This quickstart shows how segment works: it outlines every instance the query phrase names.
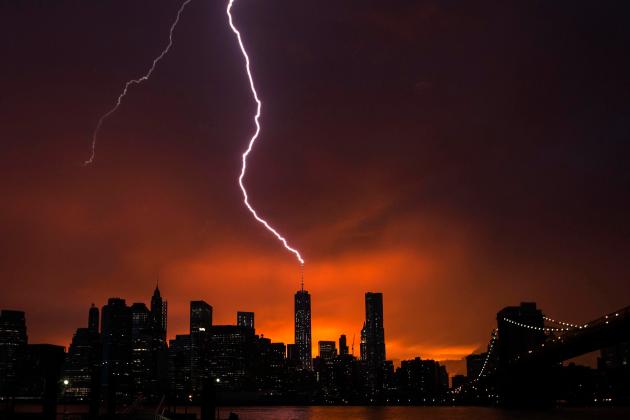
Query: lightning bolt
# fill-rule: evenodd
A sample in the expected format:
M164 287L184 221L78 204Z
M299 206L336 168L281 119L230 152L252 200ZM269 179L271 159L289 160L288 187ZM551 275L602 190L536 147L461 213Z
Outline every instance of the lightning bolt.
M236 0L229 0L226 11L231 29L236 36L241 52L245 61L245 67L253 97L257 105L254 121L256 128L254 133L250 139L246 150L242 155L242 167L238 180L240 188L243 194L244 203L255 219L263 225L280 241L288 251L294 254L303 267L305 262L298 250L290 246L285 238L265 220L261 218L250 204L247 192L243 182L245 176L247 165L247 158L251 151L259 135L261 128L259 120L261 115L262 103L259 98L256 90L250 66L250 60L243 43L240 32L234 24L231 10Z
M139 78L130 80L126 82L122 91L118 97L114 107L100 117L93 133L91 147L91 155L84 163L86 166L94 162L96 151L97 137L103 122L117 110L121 104L123 99L127 95L129 88L133 85L137 85L149 79L154 71L157 65L169 51L173 44L173 33L180 19L181 14L185 8L192 0L185 0L178 10L175 20L170 26L168 43L159 55L153 60L152 64L146 73Z

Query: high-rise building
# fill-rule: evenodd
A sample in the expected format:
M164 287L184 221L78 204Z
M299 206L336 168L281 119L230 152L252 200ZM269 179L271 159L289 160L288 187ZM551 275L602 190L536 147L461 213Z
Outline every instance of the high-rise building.
M383 315L383 297L382 293L368 292L365 295L365 311L366 315L365 326L365 359L367 363L367 384L370 392L374 393L380 391L383 385L383 368L385 360L385 345Z
M382 293L367 292L365 295L365 301L366 319L365 323L366 333L366 345L367 355L366 359L369 361L374 361L381 365L385 358L385 341L384 334L383 311L383 297Z
M246 312L241 311L237 312L237 326L240 326L249 328L253 329L255 328L254 321L254 312Z
M330 360L334 359L337 355L336 342L334 341L319 341L318 343L319 353L319 357L326 360Z
M192 352L192 344L191 335L177 335L175 339L171 340L168 350L168 366L169 390L172 397L177 401L189 401L189 395L193 394L192 379L192 362L191 358Z
M146 399L154 399L158 397L159 389L159 381L158 377L159 369L160 352L163 346L162 340L161 329L151 322L151 315L149 310L144 303L135 303L130 307L131 315L132 365L131 367L134 384L134 394L141 395Z
M213 309L211 305L202 300L196 301L190 301L190 334L206 331L212 326Z
M341 355L345 355L349 354L349 349L347 343L347 339L345 334L341 334L339 338L339 354Z
M14 391L18 377L18 369L21 359L24 355L24 351L27 345L27 339L25 319L25 315L23 311L3 310L0 313L0 397L9 396Z
M96 307L93 302L92 304L89 311L88 320L88 329L89 329L97 333L99 332L99 311L97 307Z
M62 373L62 379L64 383L62 398L78 401L84 401L90 399L92 395L98 388L99 372L101 352L100 343L100 337L97 331L91 328L78 328L74 335L64 362Z
M166 346L167 324L167 301L162 299L158 286L156 285L151 301L151 318L153 323L159 330L162 341Z
M214 325L207 334L207 341L204 353L204 360L200 363L207 371L210 380L217 380L217 388L225 390L241 390L251 382L252 366L252 355L254 348L254 337L253 329L231 325Z
M24 362L20 374L20 384L18 392L21 398L25 400L38 400L42 402L42 418L48 419L56 418L58 391L59 393L60 374L65 356L65 350L63 346L59 346L48 344L28 344L25 349Z
M138 340L141 334L149 328L150 324L150 312L144 303L133 303L130 309L131 311L131 333L132 341Z
M307 370L312 370L311 326L311 298L309 293L303 289L295 293L294 301L295 327L295 342L299 368Z
M116 298L110 298L107 304L103 306L101 313L102 355L102 370L101 379L104 391L110 400L120 398L124 400L130 400L133 384L131 371L132 351L132 341L131 337L132 325L131 312L124 299Z

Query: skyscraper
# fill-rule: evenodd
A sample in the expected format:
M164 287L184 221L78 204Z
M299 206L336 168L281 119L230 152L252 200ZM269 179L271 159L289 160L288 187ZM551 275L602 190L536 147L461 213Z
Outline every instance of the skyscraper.
M190 301L190 333L193 334L194 333L208 331L212 325L213 309L211 305L202 300L197 301Z
M294 301L295 327L295 335L296 355L298 359L298 366L303 369L312 370L311 328L311 298L309 293L303 289L295 293Z
M99 331L99 309L92 303L91 307L89 311L88 322L88 329L94 332L98 333Z
M162 341L166 346L167 320L167 302L162 299L158 286L156 285L151 301L151 319L155 326L159 329Z
M0 313L0 397L9 395L15 387L16 382L18 378L18 369L21 359L24 355L24 351L27 345L27 339L25 319L25 315L23 311L3 310Z
M244 312L241 311L237 312L237 326L247 327L253 329L254 329L254 312Z
M382 293L367 292L365 295L365 309L366 313L365 330L365 359L367 362L368 386L372 392L376 392L380 390L382 386L382 373L385 360L385 345L383 315L383 297Z
M63 393L64 398L76 400L87 400L98 389L98 385L100 361L100 338L98 332L91 328L78 328L75 333L67 353L62 372L62 379L69 382L64 388Z
M349 349L347 343L347 339L345 334L341 334L339 338L339 354L342 355L346 355L349 353Z
M103 306L101 313L102 355L102 373L101 378L104 390L110 398L120 397L125 400L130 398L132 386L131 375L132 347L131 333L132 327L131 312L124 299L116 298L110 298L107 304Z

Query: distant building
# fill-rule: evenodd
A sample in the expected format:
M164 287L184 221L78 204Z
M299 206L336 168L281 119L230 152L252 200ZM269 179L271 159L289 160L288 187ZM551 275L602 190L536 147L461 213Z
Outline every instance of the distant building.
M193 395L192 378L193 374L192 369L192 362L191 358L192 352L192 344L191 335L177 335L176 338L170 341L168 349L168 363L169 393L175 400L180 402L185 401L189 402L189 395Z
M299 359L298 358L296 346L295 344L288 344L287 347L287 360L297 364Z
M9 396L14 392L19 374L19 367L21 363L27 343L25 316L23 311L3 310L0 313L0 397Z
M466 356L466 376L472 380L478 378L481 372L484 362L486 359L487 353L483 353L479 354L473 354Z
M431 402L446 392L448 385L448 375L444 366L433 360L424 360L417 357L414 359L401 361L401 365L396 373L397 381L401 397L412 403L426 403Z
M467 377L464 375L459 374L461 375L454 375L451 379L451 389L455 389L459 388L463 386L467 383Z
M18 395L20 399L42 401L42 418L55 418L57 405L57 399L59 395L63 393L62 384L60 380L61 369L65 358L65 350L63 346L59 346L48 344L30 344L26 346L24 357L24 364L20 374L18 390Z
M156 285L151 301L151 319L156 329L158 329L160 338L163 344L166 345L167 327L167 301L162 299L158 286Z
M166 368L161 366L161 358L165 356L165 347L162 341L162 331L160 327L151 322L151 316L150 312L144 303L134 303L131 307L132 329L131 327L132 347L132 372L134 384L134 394L141 396L145 399L154 400L160 397L161 381L160 376Z
M252 385L252 355L254 348L254 334L251 328L228 325L214 325L207 334L207 342L203 353L205 358L201 363L207 371L210 379L218 381L216 387L223 390L244 390Z
M98 333L99 331L99 309L92 303L88 316L88 329L92 330L94 332Z
M309 293L303 289L295 293L294 303L295 325L295 347L300 368L307 370L312 370L311 326L311 298Z
M98 390L99 373L101 356L100 337L99 333L92 328L78 328L74 335L66 356L61 375L64 382L62 397L65 399L77 401L87 401L93 397L92 393Z
M101 383L109 401L119 400L131 400L133 387L132 374L132 326L131 311L124 299L116 298L110 298L107 304L103 306L101 320L102 342L102 360Z
M341 355L345 355L349 354L349 349L347 343L346 335L342 334L339 338L339 354Z
M325 360L330 360L334 359L337 355L336 342L334 341L319 341L318 343L319 353L319 357Z
M213 307L201 299L197 301L190 301L190 332L191 334L199 332L206 331L212 326L213 312Z
M383 383L382 367L386 357L384 332L383 309L383 297L382 293L367 292L365 295L365 311L366 315L365 326L365 359L367 363L367 381L369 389L373 393L381 390Z
M245 327L253 329L255 328L254 321L254 312L244 312L240 311L238 312L237 313L237 326Z

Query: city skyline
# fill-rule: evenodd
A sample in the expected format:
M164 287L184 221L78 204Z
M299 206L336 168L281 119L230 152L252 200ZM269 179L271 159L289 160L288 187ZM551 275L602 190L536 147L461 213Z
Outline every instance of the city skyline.
M496 313L496 324L484 353L466 356L466 375L455 374L450 377L447 367L438 361L417 356L395 365L387 359L383 293L367 291L364 295L365 318L361 334L359 356L349 351L345 334L339 335L338 340L318 340L317 356L304 346L310 341L310 295L302 288L295 293L295 343L278 342L255 331L253 312L238 311L233 325L213 324L213 307L203 300L190 300L190 333L177 335L168 342L164 339L168 322L167 300L156 285L150 300L150 310L144 302L131 302L112 296L100 311L93 303L86 312L82 325L77 328L67 352L60 346L32 343L28 338L28 327L24 312L0 309L0 397L12 407L16 398L42 402L45 414L54 411L58 401L88 403L90 414L100 409L112 414L121 405L136 400L154 404L165 399L170 403L258 402L324 404L446 405L477 404L510 407L547 407L566 398L576 404L627 404L630 305L581 324L569 323L549 317L533 302L522 302L517 306L507 306ZM574 357L596 351L598 355L597 370L569 363Z

